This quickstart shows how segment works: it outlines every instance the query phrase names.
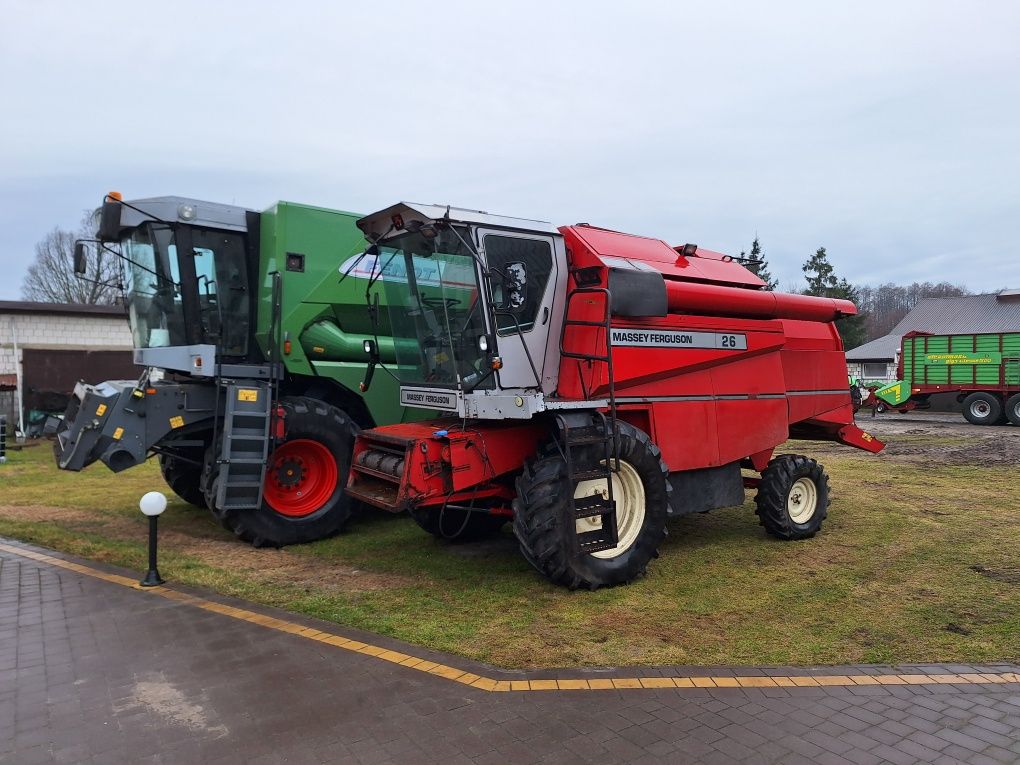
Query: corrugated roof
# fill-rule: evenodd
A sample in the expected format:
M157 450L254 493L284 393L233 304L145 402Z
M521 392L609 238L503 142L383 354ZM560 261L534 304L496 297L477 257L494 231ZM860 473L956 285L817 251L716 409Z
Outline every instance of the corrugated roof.
M1002 292L951 298L924 298L894 328L889 334L846 352L847 359L852 361L893 359L899 347L902 336L911 331L927 332L934 334L957 334L1020 331L1020 293L1015 290L1003 290Z
M124 316L127 308L123 305L66 304L62 303L53 303L26 301L0 301L0 314L9 313L33 313Z

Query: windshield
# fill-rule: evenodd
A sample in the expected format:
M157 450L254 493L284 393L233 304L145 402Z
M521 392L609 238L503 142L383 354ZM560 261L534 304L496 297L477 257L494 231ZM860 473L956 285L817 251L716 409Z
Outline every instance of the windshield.
M479 337L486 334L476 263L464 242L468 242L468 231L446 228L430 239L420 233L410 233L387 241L377 256L368 256L374 281L370 295L371 302L379 295L380 311L388 320L388 333L392 336L397 368L393 371L402 382L454 387L461 383L468 389L493 386L487 354L479 348Z
M123 263L125 292L134 347L145 348L186 345L185 324L181 300L180 286L171 271L170 258L176 259L172 228L165 227L144 226L134 230L121 243L121 252L125 259Z
M247 352L250 306L243 234L187 227L179 232L173 227L160 224L149 224L136 229L121 242L126 297L135 348L150 348L204 343L216 345L224 356L242 356ZM193 255L183 271L178 255L178 244Z

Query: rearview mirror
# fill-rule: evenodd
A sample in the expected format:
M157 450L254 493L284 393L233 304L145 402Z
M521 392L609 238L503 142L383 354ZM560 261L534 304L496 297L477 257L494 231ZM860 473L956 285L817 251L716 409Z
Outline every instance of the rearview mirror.
M87 251L85 243L79 240L75 242L73 256L73 269L75 274L84 275L87 271Z
M112 201L108 199L102 205L100 209L99 222L97 237L100 241L118 241L120 237L121 204L117 201Z

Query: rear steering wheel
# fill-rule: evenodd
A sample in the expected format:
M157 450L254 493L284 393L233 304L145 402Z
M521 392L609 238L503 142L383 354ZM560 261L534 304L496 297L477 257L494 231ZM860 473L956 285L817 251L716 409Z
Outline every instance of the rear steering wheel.
M463 304L461 300L453 297L422 297L421 302L426 306L434 310L438 309L442 309L446 310Z

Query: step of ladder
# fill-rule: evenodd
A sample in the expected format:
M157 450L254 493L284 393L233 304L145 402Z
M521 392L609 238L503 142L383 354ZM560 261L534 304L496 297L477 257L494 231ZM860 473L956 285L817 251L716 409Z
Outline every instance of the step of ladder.
M590 414L590 419L582 420L575 416L561 415L557 417L569 485L575 487L583 481L605 481L606 497L599 493L587 497L571 498L567 521L574 525L576 532L573 536L577 552L590 553L614 548L618 543L618 532L615 501L612 490L612 467L615 463L613 429L606 417L599 412ZM586 458L583 465L578 465L578 447L599 446L594 464ZM597 518L600 522L591 524L593 528L587 529L588 524Z
M221 509L254 509L261 506L266 463L270 445L270 428L272 408L272 394L269 382L257 380L234 380L225 385L226 400L219 457L220 468L216 504Z

